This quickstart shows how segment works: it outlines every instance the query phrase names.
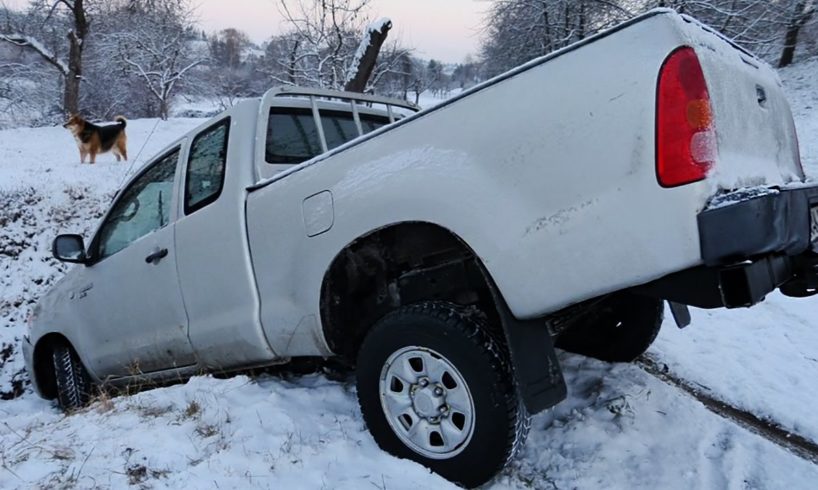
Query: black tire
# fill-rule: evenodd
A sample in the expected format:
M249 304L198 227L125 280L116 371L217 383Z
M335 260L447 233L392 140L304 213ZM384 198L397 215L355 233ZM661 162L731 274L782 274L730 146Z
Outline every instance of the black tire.
M468 487L478 486L492 479L513 457L526 438L529 427L529 416L518 394L508 353L504 343L494 337L479 314L450 303L440 302L425 302L402 307L388 314L376 323L366 337L359 351L357 365L357 382L359 403L367 426L380 447L391 454L419 462L448 479ZM444 459L426 457L402 441L387 420L380 392L381 375L387 372L386 362L392 355L413 347L418 347L434 356L438 355L453 366L464 382L473 402L472 430L470 438L459 446L458 453ZM452 422L457 414L451 409ZM409 392L418 385L411 385Z
M79 409L87 405L91 400L93 393L93 382L76 353L69 345L59 344L52 349L52 356L57 392L57 400L60 407L67 412Z
M564 350L609 362L632 362L647 350L658 335L664 316L664 301L628 293L619 293L605 300L585 317L558 337L555 345Z

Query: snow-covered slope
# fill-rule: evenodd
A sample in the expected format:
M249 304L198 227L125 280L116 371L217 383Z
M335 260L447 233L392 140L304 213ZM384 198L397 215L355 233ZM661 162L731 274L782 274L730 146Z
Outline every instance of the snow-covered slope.
M457 488L413 463L381 453L363 426L352 383L331 382L320 375L288 379L267 376L251 379L243 376L222 380L202 376L182 385L99 402L84 411L65 418L50 404L30 395L0 405L4 421L0 428L0 488L60 487L119 488L138 483L150 488L223 488L388 489ZM569 398L553 411L534 417L529 441L520 458L488 488L722 489L727 488L809 488L818 478L817 467L707 411L700 403L631 365L613 365L568 355L562 357L571 391Z
M800 142L802 160L809 174L818 179L818 56L802 63L780 70L780 75L785 85L796 123Z
M0 397L16 399L0 402L0 488L62 487L117 488L133 485L149 488L455 488L418 465L381 453L366 430L357 405L353 381L333 382L322 376L198 377L187 383L98 402L88 409L67 417L26 389L18 347L29 306L65 269L50 258L50 241L57 232L90 233L126 174L201 119L178 119L167 122L131 121L128 127L131 155L145 147L135 165L116 163L107 155L96 166L80 165L73 140L63 128L0 130ZM708 411L700 402L632 365L611 365L563 353L562 357L570 392L569 399L551 411L534 418L529 442L521 457L489 488L813 488L818 476L816 466ZM738 311L693 311L693 325L680 332L668 321L649 355L711 395L814 440L818 440L818 419L811 410L818 402L818 352L818 299L792 300L776 294L754 309ZM807 173L818 178L818 59L781 72L794 108Z

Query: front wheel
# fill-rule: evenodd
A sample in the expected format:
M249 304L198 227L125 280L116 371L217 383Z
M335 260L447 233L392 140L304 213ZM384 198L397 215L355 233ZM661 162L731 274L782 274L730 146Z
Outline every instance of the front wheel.
M379 320L366 337L358 356L357 379L359 403L368 428L381 448L397 456L417 461L450 480L472 487L485 483L504 467L524 440L528 430L528 416L518 395L508 354L504 344L494 339L482 318L475 312L445 302L425 302L399 308Z
M69 345L59 344L53 348L52 356L57 392L57 398L60 408L66 411L76 410L85 406L90 402L92 396L93 384L89 375L75 351Z

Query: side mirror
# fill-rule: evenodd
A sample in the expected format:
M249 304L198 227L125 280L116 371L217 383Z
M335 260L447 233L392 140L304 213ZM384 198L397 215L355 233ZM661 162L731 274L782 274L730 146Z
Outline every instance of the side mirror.
M54 258L62 262L86 264L87 260L83 238L81 235L59 235L54 241L52 247L52 253Z

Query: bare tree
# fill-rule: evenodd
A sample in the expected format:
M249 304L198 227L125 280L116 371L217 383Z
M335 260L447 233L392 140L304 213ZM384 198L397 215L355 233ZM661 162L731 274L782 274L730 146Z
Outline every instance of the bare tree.
M780 67L792 62L800 31L813 19L815 0L493 0L486 21L485 37L482 48L482 56L489 75L495 75L536 57L547 54L609 27L632 16L655 7L667 7L696 18L714 28L739 45L770 61L777 61Z
M232 107L239 99L255 95L254 78L259 75L257 71L259 61L255 55L250 53L252 44L247 34L235 28L228 28L220 31L209 38L209 50L210 54L207 71L202 80L214 90L222 108Z
M47 28L47 24L60 22L56 17L66 15L68 27L65 36L68 41L68 49L64 56L51 49L34 33L29 33L26 25L14 27L8 23L0 34L0 40L29 49L38 54L40 58L59 72L64 81L63 108L65 113L78 113L83 66L83 51L90 24L85 0L39 0L31 3L29 20L33 17L43 17L41 30Z
M274 83L286 85L296 85L298 80L298 67L301 48L301 41L295 33L291 32L289 33L273 37L266 43L265 52L260 62L259 71L264 75L272 79Z
M402 46L396 39L381 48L373 70L369 78L363 91L370 93L381 93L391 96L399 96L407 91L393 88L393 86L396 82L404 87L408 84L408 80L405 82L401 81L411 75L411 50ZM405 71L409 68L409 72Z
M411 61L411 83L410 81L411 90L414 94L414 103L418 104L420 100L420 96L427 90L429 89L433 78L428 73L428 65L424 60L413 58Z
M791 7L790 14L787 18L786 30L784 38L782 53L778 63L779 68L787 66L791 64L793 60L798 42L798 38L801 31L813 17L815 10L814 2L810 0L797 0Z
M125 70L142 81L149 92L158 101L158 116L163 119L168 118L172 100L180 85L195 67L203 63L205 56L192 50L190 44L192 31L190 22L191 12L187 0L147 0L142 4L132 0L131 15L131 28L127 31L118 34L119 57Z
M814 0L663 0L655 4L659 6L667 6L694 17L713 27L738 44L771 62L776 62L782 67L792 62L796 49L801 31L814 21Z
M292 34L298 41L298 51L291 62L291 69L298 84L340 89L348 78L349 62L357 45L356 32L360 32L366 20L364 15L370 0L279 0L282 13L292 29Z
M456 66L451 76L452 82L457 85L458 88L465 89L474 85L480 81L481 73L481 67L480 63L476 62L472 56L468 55L463 62Z
M238 69L243 60L244 54L251 43L247 34L235 28L228 28L220 31L210 38L209 47L213 62L223 67Z
M49 67L36 61L34 53L27 50L11 48L7 51L1 49L0 58L0 128L10 127L20 125L35 125L41 123L52 123L50 116L55 112L61 112L59 106L55 107L55 93L59 93L59 85L56 78L51 75Z
M624 6L625 2L614 0L494 0L487 15L482 50L482 55L489 77L498 74L534 58L547 54L609 27L632 16L634 12Z

